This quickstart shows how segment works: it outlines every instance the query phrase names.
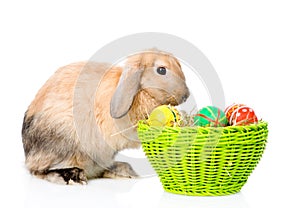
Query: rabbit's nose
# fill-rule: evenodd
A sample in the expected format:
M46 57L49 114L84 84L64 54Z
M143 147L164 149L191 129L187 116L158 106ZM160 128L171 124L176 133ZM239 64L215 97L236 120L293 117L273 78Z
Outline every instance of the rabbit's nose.
M182 101L185 102L188 98L190 94L189 91L184 95L182 97Z

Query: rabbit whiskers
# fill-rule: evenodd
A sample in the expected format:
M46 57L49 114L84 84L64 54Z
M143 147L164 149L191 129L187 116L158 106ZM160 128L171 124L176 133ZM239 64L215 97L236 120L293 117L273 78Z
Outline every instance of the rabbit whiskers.
M130 126L130 127L117 132L113 134L111 134L111 137L113 137L123 133L132 129L133 128L137 127L138 125L139 124L134 124L136 125Z
M138 123L135 124L129 127L117 132L113 134L111 134L111 137L113 137L123 133L137 127L138 125ZM141 120L145 120L148 119L149 115L149 113L147 109L148 108L143 108L145 109L140 111L143 112L145 112L145 114L143 114L143 119Z

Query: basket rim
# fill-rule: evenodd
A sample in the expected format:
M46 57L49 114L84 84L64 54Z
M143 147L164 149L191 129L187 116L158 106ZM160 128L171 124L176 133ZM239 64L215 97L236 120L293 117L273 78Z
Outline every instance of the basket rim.
M138 123L138 127L143 127L141 126L147 127L151 129L155 129L159 130L164 129L176 130L181 129L185 129L190 130L188 129L201 130L223 130L245 130L250 129L248 130L255 129L262 127L266 127L268 126L268 122L264 121L258 121L258 123L254 124L238 126L234 126L216 127L212 127L194 126L182 126L184 127L176 126L161 126L163 127L155 126L150 126L147 121L148 120L140 120Z

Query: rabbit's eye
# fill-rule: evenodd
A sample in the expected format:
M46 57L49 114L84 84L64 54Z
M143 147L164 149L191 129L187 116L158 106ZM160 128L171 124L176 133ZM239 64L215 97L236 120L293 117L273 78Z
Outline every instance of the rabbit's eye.
M157 69L157 73L161 75L166 75L167 70L166 69L165 67L158 67Z

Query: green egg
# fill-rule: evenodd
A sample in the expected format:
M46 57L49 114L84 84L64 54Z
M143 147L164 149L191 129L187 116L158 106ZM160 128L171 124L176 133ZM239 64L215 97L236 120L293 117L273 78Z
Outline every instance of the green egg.
M228 123L228 121L224 112L220 109L216 107L212 106L208 106L199 110L197 114L194 117L194 122L196 126L202 126L206 127L210 126L215 127L223 127L227 125Z

